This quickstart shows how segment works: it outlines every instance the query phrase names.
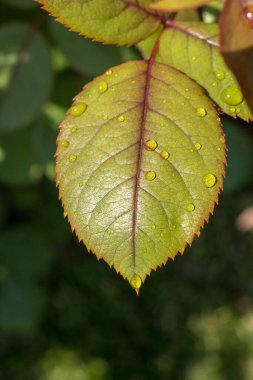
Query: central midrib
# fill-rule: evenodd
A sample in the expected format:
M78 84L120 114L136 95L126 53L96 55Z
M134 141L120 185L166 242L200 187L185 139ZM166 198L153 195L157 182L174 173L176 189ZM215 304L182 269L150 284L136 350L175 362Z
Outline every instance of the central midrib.
M140 177L142 161L145 133L145 129L147 117L147 113L149 108L148 100L150 87L151 78L151 71L154 60L150 59L147 64L146 78L144 94L143 101L143 108L141 120L139 143L138 141L139 150L136 169L135 184L133 198L133 208L132 231L132 236L133 258L133 264L134 272L135 274L136 260L136 244L137 226L138 208L138 204L140 185Z

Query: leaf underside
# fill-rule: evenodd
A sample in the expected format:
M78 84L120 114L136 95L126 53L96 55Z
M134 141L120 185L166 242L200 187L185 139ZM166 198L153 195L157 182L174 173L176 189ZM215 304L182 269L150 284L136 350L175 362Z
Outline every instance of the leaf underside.
M253 115L245 100L234 104L226 104L222 98L223 91L231 87L239 90L240 87L234 75L225 63L223 58L219 51L218 36L218 24L205 24L197 22L198 23L174 23L172 27L165 29L161 36L160 41L159 54L161 62L172 66L185 73L192 78L203 87L207 91L209 96L213 99L223 112L233 117L239 117L247 121L252 120Z
M57 21L66 25L72 30L95 40L109 44L124 45L132 45L146 38L156 30L160 23L159 19L148 6L152 0L69 0L37 0L52 16L56 17Z
M181 1L175 0L156 0L158 1L151 5L151 9L152 8L163 11L176 11L200 7L214 0L179 0Z
M58 139L57 160L57 181L65 212L79 239L100 258L104 260L132 284L136 275L142 283L150 272L165 263L170 258L174 258L178 252L182 253L208 219L213 210L223 183L225 156L225 142L219 119L212 104L197 84L178 71L160 63L140 61L132 61L113 68L86 86L75 99L74 108L78 109L83 106L82 111L74 116L71 108L61 126ZM208 187L205 180L208 175L216 180ZM150 150L149 140L154 146L155 150Z

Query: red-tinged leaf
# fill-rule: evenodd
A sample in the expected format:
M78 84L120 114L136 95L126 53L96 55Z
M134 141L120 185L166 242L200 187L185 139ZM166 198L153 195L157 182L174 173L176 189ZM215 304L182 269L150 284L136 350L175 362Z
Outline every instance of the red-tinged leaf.
M239 0L227 0L226 2L220 18L221 42L221 50L227 64L232 70L240 84L247 102L253 112L253 3L251 9L249 4L253 2L245 1L241 1L241 5Z
M137 291L151 271L166 263L169 258L174 258L178 252L182 253L186 247L200 231L212 212L223 184L225 156L225 141L216 111L212 103L197 84L182 73L166 65L151 61L133 61L113 68L87 85L77 97L61 126L58 142L57 157L57 178L60 196L72 227L78 237L99 259L103 258L109 265L114 267Z

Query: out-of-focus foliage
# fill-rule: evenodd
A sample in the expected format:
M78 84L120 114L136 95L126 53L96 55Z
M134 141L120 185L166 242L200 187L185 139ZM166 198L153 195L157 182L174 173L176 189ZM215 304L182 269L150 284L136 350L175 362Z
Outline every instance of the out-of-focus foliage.
M73 97L92 76L104 70L104 62L97 57L104 56L104 46L97 56L87 55L87 46L78 46L79 54L69 57L70 51L64 51L53 35L51 23L30 0L0 0L0 29L24 22L30 26L36 24L48 51L53 71L50 90L45 99L28 124L21 125L13 103L12 116L17 129L10 130L1 125L0 142L0 379L9 380L169 380L253 380L253 231L241 232L236 221L241 212L253 205L253 138L252 125L223 118L228 146L228 166L224 192L214 218L187 254L155 272L138 299L127 285L102 262L97 263L95 256L90 255L76 241L63 217L54 182L54 156L57 127ZM139 54L133 49L113 48L107 60L117 59L116 64ZM81 70L75 63L76 56L85 57L86 67L92 67L96 72ZM0 73L5 59L5 51L0 45ZM18 89L20 103L25 100L24 87ZM35 95L42 91L43 81L38 79ZM16 54L15 45L8 53Z

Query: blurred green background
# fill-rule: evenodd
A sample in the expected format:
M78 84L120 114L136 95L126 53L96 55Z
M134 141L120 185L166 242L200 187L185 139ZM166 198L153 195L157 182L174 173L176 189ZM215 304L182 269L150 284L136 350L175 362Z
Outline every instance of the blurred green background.
M78 243L63 215L54 181L54 153L58 126L73 98L87 82L110 67L126 60L139 58L139 53L133 48L119 48L97 44L79 37L57 24L31 0L0 0L0 380L214 380L253 380L253 209L253 127L244 123L223 117L228 144L228 167L225 188L214 216L201 235L185 253L152 274L143 287L139 299L132 289L103 262L99 262ZM209 10L204 10L206 20L218 16Z

